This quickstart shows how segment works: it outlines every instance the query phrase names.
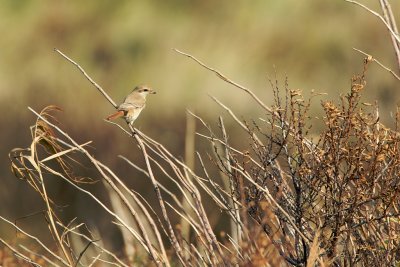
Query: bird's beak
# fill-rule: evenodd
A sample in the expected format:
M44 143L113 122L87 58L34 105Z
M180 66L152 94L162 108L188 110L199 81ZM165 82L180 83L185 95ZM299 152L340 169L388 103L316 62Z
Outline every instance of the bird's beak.
M156 91L152 90L154 91L149 92L152 94L156 94Z

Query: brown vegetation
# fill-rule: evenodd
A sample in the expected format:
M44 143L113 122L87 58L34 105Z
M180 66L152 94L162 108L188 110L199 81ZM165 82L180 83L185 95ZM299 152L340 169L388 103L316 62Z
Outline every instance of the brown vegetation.
M263 110L265 117L248 120L240 120L231 109L214 97L215 102L223 108L242 131L239 139L248 141L248 149L237 149L232 144L223 117L219 117L217 130L208 125L200 116L190 113L191 117L199 121L204 132L197 135L211 144L212 151L204 155L188 148L201 167L198 171L186 161L180 159L162 144L130 125L128 130L117 124L110 122L126 134L128 140L137 146L144 160L144 170L124 157L131 167L145 175L156 194L149 196L143 195L128 185L126 177L120 177L105 164L93 156L88 142L78 142L58 125L55 113L59 108L50 105L39 113L30 108L37 118L31 129L32 142L25 148L16 148L10 152L11 167L16 177L28 183L43 201L46 224L54 242L51 246L0 215L3 222L17 230L15 240L0 239L4 246L0 251L0 262L6 266L72 266L129 265L183 266L392 266L400 263L399 239L400 173L400 112L396 112L393 128L381 124L378 104L361 103L361 95L366 87L366 74L368 66L375 60L369 56L365 59L362 72L352 78L349 92L337 101L322 101L323 117L311 118L310 105L317 93L309 99L305 98L300 90L291 90L286 81L282 88L277 81L271 81L275 105L268 106L250 90L234 82L221 73L188 54L178 51L214 73L226 82L247 93L254 103ZM110 223L119 226L124 241L123 252L113 251L104 243L102 232L95 232L78 218L68 221L62 220L62 210L57 204L57 198L49 184L54 179L62 180L76 191L97 203L110 218ZM81 177L79 165L91 166L96 169L101 179ZM114 101L75 62L56 50L63 57L73 63L108 100L115 107ZM107 191L109 202L91 191L92 184L101 181ZM211 218L216 212L227 217L219 233L214 227ZM313 124L318 122L322 125L318 135L311 132ZM157 198L157 206L148 200L152 197Z
M193 114L210 134L198 134L211 142L214 153L211 167L204 164L204 155L196 154L203 168L202 174L196 173L181 160L172 155L164 146L136 129L130 128L130 132L120 128L138 144L145 160L147 170L142 170L150 179L159 202L159 207L149 207L146 198L127 186L112 170L92 156L86 145L77 142L52 121L54 107L48 107L40 113L33 111L39 117L32 128L32 143L28 148L12 150L10 157L15 175L29 183L42 198L46 206L46 216L50 232L57 244L56 250L38 242L36 246L42 246L39 256L31 257L28 248L16 249L21 258L35 262L39 259L54 264L73 266L79 263L111 262L124 266L137 262L146 263L143 253L149 254L149 260L160 266L179 262L183 265L233 265L308 266L333 264L341 266L372 263L378 267L398 263L399 195L400 137L397 126L399 121L396 115L396 127L390 130L379 122L379 111L377 105L360 104L360 96L365 86L365 73L370 61L366 59L362 74L353 77L350 92L337 103L326 101L321 103L325 114L321 119L324 125L318 138L310 139L311 118L308 113L311 99L304 99L299 90L290 90L285 82L283 94L276 81L272 83L276 104L270 108L261 102L250 90L243 88L267 114L264 118L248 122L239 120L229 108L223 106L244 131L243 139L250 138L249 150L241 151L230 145L223 119L218 120L221 134L217 134L199 117ZM61 178L81 193L89 196L113 217L113 222L121 227L126 245L123 257L109 251L77 220L66 223L60 219L54 200L49 198L47 179ZM90 192L86 185L93 181L79 178L72 167L77 153L85 156L98 171L104 181L112 203L111 207ZM229 221L219 238L214 231L204 204L204 198L213 200L215 206L212 210L219 210L229 215ZM195 239L171 222L173 212L182 218ZM224 181L210 176L212 166L218 168ZM170 179L175 188L159 183L165 178ZM76 240L81 240L81 250L77 250ZM215 70L227 83L232 81Z

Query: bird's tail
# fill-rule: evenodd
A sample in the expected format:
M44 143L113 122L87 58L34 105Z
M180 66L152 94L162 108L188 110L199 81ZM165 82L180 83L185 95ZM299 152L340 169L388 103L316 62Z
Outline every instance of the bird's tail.
M120 110L121 111L118 111L110 115L106 118L108 120L112 120L116 119L120 117L123 117L124 115L124 111Z

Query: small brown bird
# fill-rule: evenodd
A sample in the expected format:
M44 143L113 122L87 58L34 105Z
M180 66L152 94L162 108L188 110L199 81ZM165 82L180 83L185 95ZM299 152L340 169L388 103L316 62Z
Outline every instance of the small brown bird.
M121 117L125 117L124 118L128 124L132 125L137 118L141 112L145 108L146 98L147 94L155 94L156 92L149 87L145 85L140 85L135 87L131 93L124 99L123 103L118 106L117 111L113 114L109 115L106 119L111 120Z

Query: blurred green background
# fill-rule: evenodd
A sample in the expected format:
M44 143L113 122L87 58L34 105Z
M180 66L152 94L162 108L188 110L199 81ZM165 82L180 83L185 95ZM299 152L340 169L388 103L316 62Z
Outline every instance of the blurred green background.
M94 88L77 69L54 52L52 48L58 48L80 64L118 103L137 84L148 84L157 90L157 95L149 97L146 109L134 125L163 144L179 156L183 156L186 109L193 110L215 126L219 114L225 114L207 95L215 96L245 118L263 116L262 112L247 95L227 84L189 59L171 51L176 48L189 53L222 72L235 81L250 88L269 105L273 94L267 78L275 79L275 70L282 88L287 75L291 89L302 89L307 96L311 90L329 94L323 98L337 100L340 94L348 91L352 74L361 71L364 56L351 49L355 47L371 54L397 72L389 34L381 22L363 9L340 0L334 1L309 0L197 1L174 0L170 1L66 1L1 0L0 5L0 104L1 141L0 150L0 214L13 219L44 209L37 197L25 183L14 178L10 171L8 153L13 147L28 147L30 139L29 127L36 117L27 109L28 105L38 111L50 104L59 105L64 111L56 116L63 128L80 143L93 139L93 154L122 175L130 170L116 157L119 153L141 162L140 155L132 155L132 145L121 131L102 120L114 109ZM364 97L367 103L378 99L384 121L390 121L390 113L398 105L399 83L388 73L373 63L368 72L368 84ZM72 215L86 204L81 198L73 199L65 185L55 189L61 199L60 205L72 203ZM361 1L375 10L379 10L378 0ZM316 100L313 112L320 115L319 100ZM400 10L399 1L392 1L394 12ZM35 219L26 219L25 225L30 223ZM236 135L233 127L230 136ZM89 177L93 170L86 170ZM0 225L0 234L5 231Z

